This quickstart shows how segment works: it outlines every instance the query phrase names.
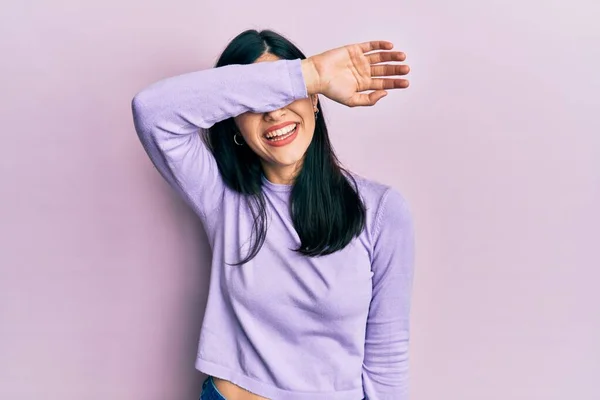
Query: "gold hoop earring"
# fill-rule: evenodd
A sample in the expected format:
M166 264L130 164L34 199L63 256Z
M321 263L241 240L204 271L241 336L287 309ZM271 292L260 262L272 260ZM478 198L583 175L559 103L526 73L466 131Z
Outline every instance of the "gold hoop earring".
M320 110L316 109L315 114L315 118L316 120L319 112L319 111Z
M243 145L243 143L239 143L237 139L237 134L238 133L234 134L233 140L236 145L241 146Z

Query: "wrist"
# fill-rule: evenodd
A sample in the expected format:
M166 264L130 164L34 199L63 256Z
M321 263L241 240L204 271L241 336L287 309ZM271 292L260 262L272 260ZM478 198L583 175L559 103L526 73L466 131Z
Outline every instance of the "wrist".
M319 93L319 76L312 59L309 58L301 60L301 67L303 76L308 94L308 95L317 94Z

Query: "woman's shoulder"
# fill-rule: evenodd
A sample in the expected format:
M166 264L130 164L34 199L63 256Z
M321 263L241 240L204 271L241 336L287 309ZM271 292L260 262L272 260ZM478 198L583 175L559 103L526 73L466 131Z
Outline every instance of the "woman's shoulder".
M349 171L348 174L356 183L356 187L367 208L377 208L385 203L393 203L392 206L401 206L405 204L406 200L402 193L397 189L387 184L382 183L374 179L364 177L354 172Z
M399 190L391 186L372 179L366 178L354 173L351 173L366 209L367 228L366 232L374 239L384 232L391 230L395 232L411 232L413 224L412 212L407 200Z

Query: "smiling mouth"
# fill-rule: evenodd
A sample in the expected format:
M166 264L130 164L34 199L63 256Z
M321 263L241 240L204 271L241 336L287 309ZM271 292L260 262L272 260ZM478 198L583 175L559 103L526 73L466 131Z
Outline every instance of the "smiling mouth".
M295 124L287 126L278 130L270 132L264 135L265 139L271 142L275 142L283 140L288 138L295 133L298 128L299 123L295 123Z

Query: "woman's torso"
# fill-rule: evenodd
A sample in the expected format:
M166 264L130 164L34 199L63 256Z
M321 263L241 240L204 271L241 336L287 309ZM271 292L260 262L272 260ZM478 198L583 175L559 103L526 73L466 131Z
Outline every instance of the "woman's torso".
M211 295L220 299L221 290L226 289L227 311L218 307L207 307L200 343L200 356L209 362L243 366L252 364L252 372L266 381L271 369L275 369L284 382L294 382L300 391L303 381L319 382L329 376L333 377L344 365L357 371L346 379L360 380L360 364L366 320L372 290L369 235L364 232L341 251L322 257L307 257L293 251L300 243L289 213L289 189L266 183L265 192L269 223L264 244L255 258L242 266L233 267L226 262L236 261L248 251L253 220L244 199L226 188L220 207L205 222L214 257L220 260L213 266ZM228 400L259 400L270 399L253 393L213 373L213 381L219 392ZM292 343L301 341L310 340L310 348L322 349L329 356L323 359L320 351L305 351L295 357L288 347ZM244 326L242 336L228 335L230 326ZM374 209L368 208L367 226L372 225ZM335 378L350 388L357 383ZM301 365L313 365L310 369L299 374ZM323 321L328 321L330 332L320 325ZM352 360L345 359L352 354Z

